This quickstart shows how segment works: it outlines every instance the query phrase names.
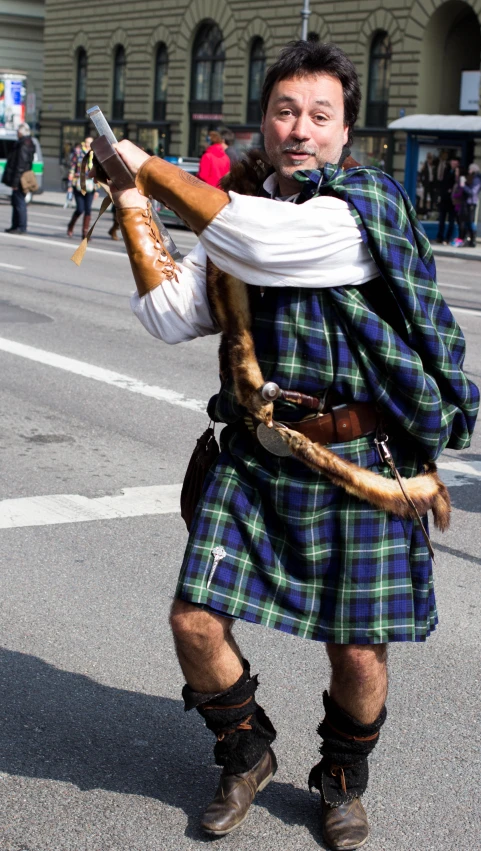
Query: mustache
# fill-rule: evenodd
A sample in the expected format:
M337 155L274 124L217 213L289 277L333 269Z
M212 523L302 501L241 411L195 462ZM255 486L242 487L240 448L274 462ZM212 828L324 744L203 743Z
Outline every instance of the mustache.
M307 154L312 156L316 156L316 151L306 148L302 146L291 144L283 148L283 152L297 153L302 154Z

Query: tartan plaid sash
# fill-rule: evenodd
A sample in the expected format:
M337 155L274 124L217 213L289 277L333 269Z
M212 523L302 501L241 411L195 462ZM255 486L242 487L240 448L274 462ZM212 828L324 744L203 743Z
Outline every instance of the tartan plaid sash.
M392 415L396 421L424 447L429 458L435 459L444 448L462 449L469 446L479 406L479 389L466 376L463 370L465 343L463 334L438 288L432 249L403 187L387 174L376 168L357 167L344 171L328 163L322 170L296 172L295 177L302 184L298 204L322 194L333 194L347 202L379 272L394 294L406 322L407 339L403 340L370 306L364 297L361 287L337 287L329 290L339 318L350 338L355 341L357 358L373 399Z

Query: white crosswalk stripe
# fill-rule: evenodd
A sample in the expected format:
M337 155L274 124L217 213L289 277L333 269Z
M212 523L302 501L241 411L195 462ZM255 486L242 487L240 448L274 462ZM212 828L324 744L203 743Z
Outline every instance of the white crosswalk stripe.
M125 488L119 494L90 499L82 495L61 494L2 500L0 504L0 529L73 523L142 516L179 513L181 484Z

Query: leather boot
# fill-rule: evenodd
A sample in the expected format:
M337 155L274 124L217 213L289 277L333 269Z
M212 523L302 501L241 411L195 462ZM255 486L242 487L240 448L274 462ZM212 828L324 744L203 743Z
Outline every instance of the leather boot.
M70 239L71 238L73 237L74 229L75 224L81 214L77 213L79 212L74 212L68 225L67 231L67 235Z
M84 215L83 224L83 231L82 235L84 239L87 237L90 226L91 215Z
M113 241L118 241L119 239L118 235L119 226L116 221L108 231L108 233Z
M351 851L364 845L369 837L369 827L366 813L359 797L355 797L353 800L335 807L328 806L321 795L321 814L322 836L326 844L334 851Z
M164 247L157 227L152 218L150 204L145 208L117 208L117 217L129 257L133 274L140 297L159 286L165 278L176 278L177 267L174 260Z
M224 207L231 202L227 193L220 189L210 186L179 167L154 156L146 160L139 170L136 177L136 185L141 194L154 198L164 203L180 217L198 236Z
M208 834L219 837L230 833L244 822L256 794L264 789L273 777L277 769L277 763L273 750L270 747L251 770L241 773L235 774L227 774L224 769L214 798L206 810L200 824Z

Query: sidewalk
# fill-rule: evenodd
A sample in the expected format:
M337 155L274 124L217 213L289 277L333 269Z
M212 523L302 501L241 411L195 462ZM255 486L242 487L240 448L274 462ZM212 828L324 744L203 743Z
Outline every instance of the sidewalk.
M456 248L450 245L445 246L435 243L431 243L432 248L435 256L456 257L457 259L468 260L481 260L481 245L479 239L476 248Z
M43 205L64 207L66 200L66 193L58 191L45 191L38 195L33 195L31 204L36 205ZM96 210L100 210L101 203L105 194L101 190L100 196L93 201L92 209ZM68 209L75 209L75 202L71 201Z
M476 248L455 248L449 245L447 246L440 245L436 243L432 243L433 253L437 256L453 257L464 260L474 260L481 261L481 241ZM32 198L32 204L56 206L64 207L66 197L65 193L52 191L46 191L41 194ZM104 194L101 190L100 196L93 201L93 210L99 210ZM71 207L75 206L72 202Z

